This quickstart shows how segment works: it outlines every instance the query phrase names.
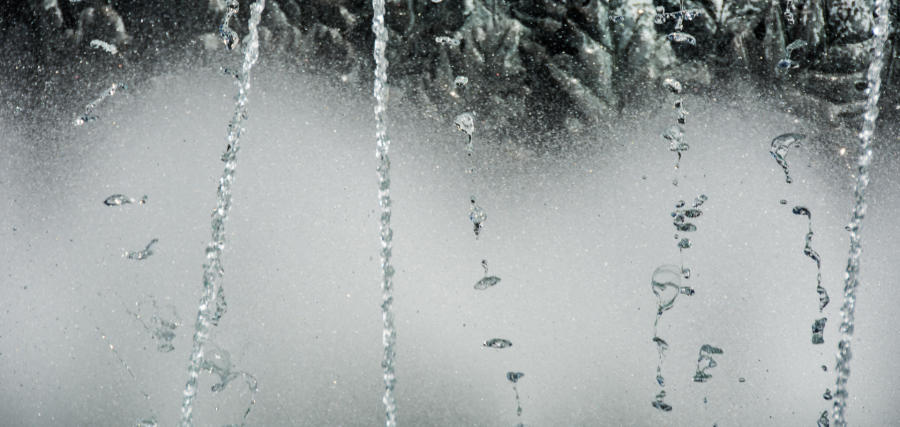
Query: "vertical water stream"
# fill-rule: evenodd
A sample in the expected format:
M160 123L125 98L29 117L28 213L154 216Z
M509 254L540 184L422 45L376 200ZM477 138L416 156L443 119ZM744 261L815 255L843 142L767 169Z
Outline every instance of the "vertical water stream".
M222 156L225 166L217 191L217 205L211 220L212 238L206 249L206 261L203 273L203 290L199 304L189 368L189 378L185 387L181 412L181 427L193 426L193 402L198 390L198 379L204 364L204 347L208 339L212 323L214 299L221 286L224 274L221 259L225 244L225 223L231 207L231 192L236 166L236 155L239 149L240 138L243 131L242 123L247 117L248 94L250 87L250 71L257 61L259 52L258 27L265 4L265 0L257 0L251 7L251 14L248 26L249 30L249 37L243 45L243 60L238 82L239 92L226 138L227 144L226 152Z
M889 19L889 0L876 0L875 5L876 22L873 28L874 40L871 60L867 73L868 86L866 103L864 109L862 129L859 134L857 177L855 192L855 205L850 223L846 227L850 234L850 246L844 281L843 303L841 309L842 322L840 327L841 337L838 346L836 370L837 374L834 396L833 418L835 427L842 427L847 425L845 414L848 396L847 385L850 373L851 341L854 330L854 317L856 290L859 283L861 244L861 226L867 210L866 193L869 182L869 168L872 156L871 140L875 130L875 123L879 112L877 105L880 94L881 74L884 63L884 48L890 24Z

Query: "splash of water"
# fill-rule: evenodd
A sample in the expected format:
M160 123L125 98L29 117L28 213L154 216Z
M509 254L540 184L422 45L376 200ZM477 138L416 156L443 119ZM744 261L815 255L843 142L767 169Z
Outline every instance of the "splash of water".
M706 382L713 376L706 370L717 367L717 363L712 356L723 354L723 349L707 344L704 344L699 351L696 371L692 381L697 382Z
M392 246L390 181L389 139L387 134L386 115L388 91L387 82L387 72L388 62L386 55L389 34L385 25L385 0L372 0L374 14L372 28L375 36L374 51L375 64L374 95L376 101L374 109L376 125L376 156L380 162L377 169L379 185L379 204L381 209L380 224L382 289L383 341L383 370L384 392L382 401L385 406L385 427L396 427L397 410L394 392L396 381L394 365L396 336L392 307L393 303L393 279L394 269L391 264Z
M224 272L221 262L221 256L225 246L225 223L231 207L231 192L236 166L236 157L243 128L242 124L248 113L247 108L250 85L250 71L258 59L259 50L258 27L265 4L265 0L258 0L250 6L251 12L248 24L249 34L248 40L243 47L243 57L241 73L238 81L239 91L235 108L226 136L227 148L224 157L225 167L217 188L217 206L212 215L212 238L206 249L206 261L203 273L203 290L200 300L188 373L189 377L184 390L181 412L181 427L192 427L193 402L198 390L198 380L205 360L204 349L210 333L212 313L211 305L223 278Z
M847 384L850 375L851 341L854 329L854 315L856 295L856 289L859 283L861 244L861 226L867 210L866 193L869 182L869 168L872 156L871 140L875 130L875 123L879 112L877 105L880 93L881 73L884 63L884 48L890 26L889 17L889 2L885 0L876 0L875 12L877 17L873 30L875 40L870 64L867 73L868 86L862 129L859 135L857 180L855 190L855 205L850 222L847 227L850 232L850 247L845 276L843 302L841 310L842 321L840 326L841 336L838 349L836 369L837 373L833 415L835 427L846 427L845 411L848 397Z

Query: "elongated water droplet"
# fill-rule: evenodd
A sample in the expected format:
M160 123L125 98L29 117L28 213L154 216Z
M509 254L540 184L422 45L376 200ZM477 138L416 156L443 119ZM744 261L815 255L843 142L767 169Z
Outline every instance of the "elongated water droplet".
M693 35L683 32L678 31L670 33L665 37L671 42L687 44L692 46L696 46L696 39Z
M824 287L822 287L821 260L819 254L814 250L812 248L811 244L814 233L812 229L811 214L808 208L801 206L797 206L792 209L793 214L797 215L806 216L808 221L808 231L805 237L805 245L803 250L803 254L810 258L816 263L817 269L817 281L816 290L819 301L819 307L820 313L830 301L830 299Z
M667 404L663 401L666 395L665 390L661 390L656 396L655 400L651 402L652 406L664 412L670 412L673 407Z
M148 196L143 196L143 198L139 200L120 194L113 194L105 199L103 203L107 206L119 206L127 204L131 204L135 203L144 204L148 201Z
M113 44L108 43L101 40L95 39L90 42L90 47L97 49L101 49L112 55L117 55L118 51L117 47Z
M781 166L785 174L785 179L787 183L791 183L792 179L789 172L789 167L786 158L789 148L800 143L806 136L802 134L792 133L787 133L778 136L772 140L771 144L770 153L775 159L779 166Z
M481 279L474 285L474 289L479 290L484 290L494 286L498 284L502 280L496 276L486 276Z
M824 342L823 333L827 322L827 318L823 317L815 320L812 326L812 338L811 340L813 344L823 344Z
M817 427L830 427L830 424L828 416L828 411L826 410L821 413L819 418L817 422Z
M503 349L511 347L513 345L511 341L501 338L494 338L486 341L482 344L485 347L497 349Z
M128 259L139 260L143 260L154 254L153 253L152 246L158 242L158 239L154 238L149 242L143 250L135 251L127 251L122 255Z
M785 47L786 55L786 56L791 54L790 53L794 50L803 48L807 46L808 44L805 40L801 39L797 39L792 42Z
M479 237L483 227L483 225L487 218L485 211L481 207L477 205L474 197L470 199L470 210L469 217L473 224L476 239Z

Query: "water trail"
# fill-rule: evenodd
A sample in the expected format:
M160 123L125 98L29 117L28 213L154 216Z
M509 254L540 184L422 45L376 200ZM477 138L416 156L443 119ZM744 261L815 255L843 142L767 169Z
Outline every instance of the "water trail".
M873 28L874 38L874 47L872 51L872 59L867 72L868 84L863 126L859 135L857 180L855 190L855 205L850 222L847 227L850 232L850 247L845 276L843 302L841 310L842 321L840 326L841 338L839 343L836 368L837 374L833 415L835 427L846 427L845 411L848 397L847 384L850 375L851 343L854 327L854 317L856 290L859 283L861 244L861 225L866 213L867 205L865 197L869 181L869 167L872 157L871 140L875 130L875 124L878 114L877 105L880 93L881 73L884 62L884 47L890 26L887 0L876 0L875 5L876 22Z
M146 204L149 196L145 195L139 200L120 194L114 194L105 199L103 203L107 206L119 206L127 204L132 204L136 203L141 205Z
M93 121L98 119L98 116L93 115L93 110L103 101L109 97L115 95L116 91L121 88L124 89L126 86L122 83L112 83L109 88L104 91L99 97L85 106L84 111L80 116L73 120L73 126L81 126L88 122Z
M223 278L224 272L220 259L225 246L225 223L231 207L231 188L233 183L240 138L243 131L242 123L247 117L248 94L250 87L250 72L253 66L257 62L259 50L258 27L265 4L265 0L258 0L250 6L251 12L248 25L249 31L248 41L243 46L243 58L240 78L237 82L239 90L234 112L226 135L227 147L224 157L225 167L217 189L217 205L212 215L212 237L206 249L206 262L203 267L203 291L200 299L188 373L189 377L184 390L181 412L181 427L189 427L193 425L193 401L198 390L199 372L203 369L205 345L210 333L211 323L211 305Z
M392 308L393 302L393 279L394 269L391 264L392 246L390 181L390 164L389 153L390 141L387 134L386 115L388 91L387 82L387 72L388 62L386 55L389 34L385 25L385 0L372 0L374 14L372 28L375 36L374 55L376 65L374 84L376 135L376 155L379 161L377 170L379 185L379 204L381 209L380 224L382 288L383 342L383 370L384 392L382 401L385 406L385 427L395 427L397 412L394 391L396 380L394 368L396 333Z
M507 372L506 377L509 381L513 383L513 389L515 393L516 402L517 406L517 416L521 416L523 411L520 401L520 397L517 388L517 382L526 374L520 372L509 371L511 372Z
M708 344L704 344L700 349L699 352L696 371L692 381L702 383L707 381L713 376L707 372L707 370L716 367L717 363L712 356L715 355L723 354L723 350L720 348L712 346ZM705 361L705 365L701 365L704 363Z
M496 276L488 276L488 265L487 260L482 260L482 266L484 270L484 277L477 282L474 286L474 289L479 290L484 290L494 286L502 280Z
M789 148L795 145L799 145L800 141L804 139L806 135L794 133L787 133L778 136L772 140L771 144L770 153L775 159L779 166L781 166L785 174L786 183L792 183L793 179L791 178L787 161L786 156Z
M819 309L821 313L827 304L831 301L824 287L822 287L821 261L818 253L812 249L811 243L814 235L811 224L811 213L808 208L801 206L795 206L792 211L795 215L807 216L808 222L808 231L805 238L805 245L803 253L814 261L817 266L817 285L816 290L819 300Z
M118 351L116 347L111 341L107 335L97 326L95 326L96 331L100 334L101 339L106 343L109 349L114 355L132 379L137 383L137 377L134 373L132 369L127 363ZM150 399L150 394L143 390L139 390L145 399Z
M158 242L158 238L154 238L148 243L144 249L136 251L128 251L124 252L123 257L134 260L143 260L149 257L154 254L152 247Z

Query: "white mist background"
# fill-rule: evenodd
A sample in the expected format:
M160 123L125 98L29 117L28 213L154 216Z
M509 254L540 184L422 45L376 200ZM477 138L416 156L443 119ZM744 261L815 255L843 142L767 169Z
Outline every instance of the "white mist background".
M448 118L420 112L395 95L390 121L398 344L397 360L399 420L404 425L698 425L811 425L833 403L820 398L826 387L834 389L834 365L848 237L843 228L850 216L852 183L840 143L853 155L856 141L779 111L771 99L726 93L715 97L686 94L688 152L683 156L679 187L672 186L674 157L658 134L675 120L670 100L660 98L655 109L627 112L612 130L570 134L556 153L536 154L523 142L484 139L476 120L477 179L465 173L464 137ZM189 68L132 85L96 108L100 119L79 128L51 121L36 128L5 119L0 172L0 409L6 425L128 425L154 414L162 426L177 423L201 285L202 266L235 88L230 79L209 68ZM370 96L269 65L255 69L247 130L241 142L224 262L228 309L211 340L230 352L235 366L260 380L249 425L381 425L381 332L374 127ZM855 425L884 425L899 421L900 337L896 330L898 227L893 215L900 207L896 137L883 130L875 146L869 214L864 223L862 273L851 367L849 421ZM701 193L709 195L684 258L695 296L681 296L660 321L659 335L671 345L663 365L671 414L654 410L656 349L651 341L656 304L649 279L656 266L680 262L670 214L679 198L690 202ZM203 375L195 418L199 426L238 423L250 397L239 379L218 395L208 392L214 378ZM173 353L157 353L155 340L123 309L151 296L176 309L181 320ZM832 300L823 315L818 314L814 262L802 254L807 219L790 213L796 204L812 210L815 249L822 256L823 284ZM785 132L807 133L807 143L787 156L796 182L790 185L768 150L771 139ZM698 349L707 342L724 350L708 384L692 383ZM467 213L471 193L489 215L481 238L476 242ZM149 195L149 204L109 208L101 202L110 194ZM493 289L475 291L483 258L502 281ZM125 250L140 250L153 238L160 238L153 257L138 262L121 257ZM526 373L518 386L524 413L517 419L513 389L504 374L512 370ZM825 345L811 345L811 323L827 315ZM483 348L480 343L498 336L515 344L501 351ZM95 328L102 330L137 377L133 380ZM84 104L97 95L86 91Z

